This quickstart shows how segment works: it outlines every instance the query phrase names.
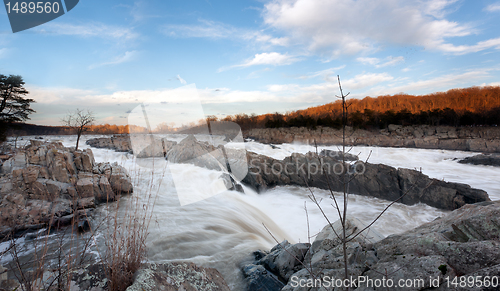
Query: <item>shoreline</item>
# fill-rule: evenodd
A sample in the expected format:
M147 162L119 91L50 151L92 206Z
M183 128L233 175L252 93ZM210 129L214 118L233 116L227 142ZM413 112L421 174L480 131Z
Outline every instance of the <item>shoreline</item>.
M411 148L434 149L452 150L491 153L500 153L500 127L465 127L435 126L409 126L405 127L397 125L391 125L386 129L369 131L369 130L346 128L347 139L346 139L347 145L360 146L399 147ZM320 127L313 129L292 127L290 128L262 128L243 131L244 138L250 138L262 143L269 144L296 143L327 145L335 145L342 144L342 130L325 127Z

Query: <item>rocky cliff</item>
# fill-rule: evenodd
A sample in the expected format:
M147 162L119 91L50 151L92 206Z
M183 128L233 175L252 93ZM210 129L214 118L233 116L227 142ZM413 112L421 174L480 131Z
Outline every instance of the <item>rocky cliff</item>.
M60 142L45 143L33 140L31 144L3 163L0 173L0 237L12 233L17 233L27 230L40 228L50 225L55 227L70 224L73 219L77 220L87 216L89 209L94 208L97 204L115 200L119 195L133 192L131 180L126 170L117 164L102 163L96 164L91 149L77 151L64 147Z

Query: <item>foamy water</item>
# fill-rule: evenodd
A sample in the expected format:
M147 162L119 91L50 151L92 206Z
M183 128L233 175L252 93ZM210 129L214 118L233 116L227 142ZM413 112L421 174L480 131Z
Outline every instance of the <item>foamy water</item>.
M226 191L210 198L181 207L175 189L184 185L200 185L191 195L203 195L204 189L220 176L220 172L183 164L169 165L162 159L135 159L132 155L105 149L92 148L96 162L117 162L128 169L134 184L134 196L144 199L150 194L157 195L147 243L149 262L188 260L204 266L217 268L234 291L243 289L239 263L257 249L270 249L276 243L264 226L280 241L286 239L292 242L309 242L308 233L313 236L323 228L327 221L308 198L309 189L293 186L277 187L260 195L245 187L245 194L234 191ZM435 178L465 183L488 191L492 200L500 199L500 189L495 181L500 172L498 168L458 164L454 159L475 155L469 152L392 148L354 147L351 152L365 160L371 150L370 163L383 163L391 166L422 169L425 174ZM443 215L444 211L420 204L411 206L396 204L373 226L384 235L403 232ZM389 202L383 200L355 195L350 195L347 214L367 223L371 222ZM305 153L314 150L312 146L296 144L284 144L275 149L260 143L250 142L244 144L248 150L281 159L293 152ZM323 209L332 222L338 219L327 190L311 189L322 201ZM60 140L67 146L74 146L76 137L47 137L52 140ZM183 174L186 180L174 185L170 171ZM80 148L88 148L84 141L93 136L84 136ZM337 198L342 206L342 197L338 193ZM319 147L333 149L337 147Z

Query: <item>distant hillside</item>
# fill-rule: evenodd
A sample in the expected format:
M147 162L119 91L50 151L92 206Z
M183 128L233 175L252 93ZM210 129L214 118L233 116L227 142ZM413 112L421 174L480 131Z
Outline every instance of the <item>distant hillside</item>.
M29 135L61 135L76 134L72 128L65 126L51 126L39 125L23 123L14 123L8 131L7 136L18 135L22 136ZM84 134L121 134L129 132L129 125L123 126L105 124L103 125L94 125Z
M387 95L374 98L368 97L361 99L348 99L349 125L364 128L384 128L391 124L399 124L403 125L418 124L463 126L496 125L500 124L500 87L475 87L460 89L453 89L446 92L441 92L418 96L403 94ZM244 114L225 117L224 120L237 122L243 129L269 127L291 127L300 126L313 127L320 126L339 127L341 123L341 115L342 109L340 99L335 102L283 114L279 113L249 116ZM332 99L336 98L332 92Z

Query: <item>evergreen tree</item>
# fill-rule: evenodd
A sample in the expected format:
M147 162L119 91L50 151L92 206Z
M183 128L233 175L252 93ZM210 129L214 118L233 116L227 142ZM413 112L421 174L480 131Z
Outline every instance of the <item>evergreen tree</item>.
M25 97L29 92L24 87L25 83L20 75L13 75L7 76L0 74L0 141L4 141L6 137L5 134L8 127L12 126L13 123L18 122L22 122L29 119L29 114L36 112L32 108L31 110L30 104L36 101Z

